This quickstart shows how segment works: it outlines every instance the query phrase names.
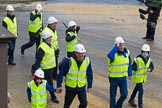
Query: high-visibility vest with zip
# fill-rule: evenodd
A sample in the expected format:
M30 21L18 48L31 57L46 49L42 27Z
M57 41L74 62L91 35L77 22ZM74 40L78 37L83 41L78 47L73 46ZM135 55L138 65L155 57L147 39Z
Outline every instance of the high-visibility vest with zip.
M134 58L135 63L136 63L138 68L140 69L136 71L133 71L132 80L134 83L145 83L147 80L147 74L151 61L151 59L149 58L146 64L144 62L141 57L136 57L138 58Z
M66 51L69 52L74 52L75 45L78 43L77 38L73 39L72 41L68 42L66 42ZM76 36L77 35L76 30L74 34L74 32L70 32L66 33L69 34L71 36L75 35Z
M35 33L42 27L42 21L43 23L42 18L42 12L41 14L41 18L39 17L38 17L33 21L29 20L29 31ZM35 15L36 15L35 9L33 12L32 10L32 14Z
M40 65L41 69L50 69L55 67L56 65L56 61L55 57L54 48L49 46L44 42L42 42L38 48L40 48L45 52L45 56L44 54L43 60L42 60Z
M54 33L49 27L47 27L43 29L42 33L47 30L52 34L52 42L51 42L53 47L56 49L59 48L58 45L57 33L56 29Z
M71 61L71 65L69 70L67 74L66 75L66 79L65 84L66 82L66 86L73 88L78 87L82 87L86 85L87 81L86 74L87 68L90 62L89 57L85 57L85 59L83 60L81 65L79 69L78 70L78 66L75 60L73 60L75 59L71 57L70 59Z
M130 52L131 51L127 50L127 53L125 58L123 55L118 55L118 53L116 53L114 57L114 61L112 63L109 61L112 61L108 58L107 57L108 69L108 76L111 77L117 77L118 78L128 76L128 72L129 62L129 58Z
M3 20L7 25L7 30L12 33L15 37L18 37L17 33L18 35L17 30L17 21L16 17L14 17L13 22L9 17L5 17Z
M32 81L28 82L28 86L31 90L31 104L32 108L46 108L47 100L46 83L48 82L46 80L42 80L42 85L41 83L38 87L35 83L33 79Z

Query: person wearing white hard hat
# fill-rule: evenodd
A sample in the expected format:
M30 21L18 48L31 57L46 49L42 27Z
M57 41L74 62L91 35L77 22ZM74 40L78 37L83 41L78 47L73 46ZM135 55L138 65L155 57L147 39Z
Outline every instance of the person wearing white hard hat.
M35 9L36 10L33 10L30 14L29 27L28 25L29 35L29 42L26 43L21 46L21 54L24 55L24 51L29 48L32 47L36 42L36 48L39 46L40 42L40 34L43 28L43 13L42 11L43 9L41 4L36 4Z
M47 92L46 92L47 90L54 93L55 92L57 92L55 88L52 86L48 84L46 80L44 80L44 71L41 69L37 69L34 74L34 79L31 81L27 83L27 90L26 90L27 92L28 100L31 104L31 107L34 108L46 108L47 100Z
M68 26L68 27L65 34L66 34L65 41L66 39L66 47L67 57L72 57L74 53L74 48L75 46L78 42L78 40L81 41L78 37L78 35L77 37L80 28L81 27L77 25L75 21L69 21Z
M135 58L134 58L132 66L133 72L132 80L134 84L135 83L136 84L133 90L129 100L128 103L133 107L143 108L143 92L144 94L143 83L145 83L147 80L147 74L148 72L152 72L154 68L154 66L152 60L150 56L150 46L147 44L143 44L141 49L141 53ZM135 102L135 98L138 91L138 106Z
M33 63L31 72L34 73L36 69L37 70L39 68L40 68L44 71L45 77L45 78L47 81L49 85L53 86L53 77L52 77L54 70L56 66L56 61L54 48L53 48L51 43L52 37L52 33L47 30L41 33L42 35L42 39L43 39L38 48L36 54L36 60L34 64ZM52 101L56 103L60 103L59 102L56 96L53 92L50 92L51 98Z
M8 65L16 65L16 63L14 61L14 52L16 44L16 40L18 37L18 29L17 25L18 27L17 23L17 19L15 15L14 14L14 9L12 5L7 5L6 9L7 13L7 16L3 18L2 25L4 28L5 28L11 33L15 36L15 38L11 40L8 44Z
M47 27L44 28L42 32L45 32L43 31L48 30L52 35L52 39L51 43L54 48L55 52L56 62L56 66L53 73L53 79L56 80L57 78L58 63L58 58L60 53L59 44L58 46L58 41L57 30L56 29L58 20L53 16L52 16L48 18L47 23Z
M132 73L132 69L131 60L130 51L126 48L125 48L124 44L125 42L123 38L121 37L116 37L115 40L115 45L111 51L107 54L107 58L108 72L108 77L110 85L110 108L122 108L123 103L127 97L128 93L127 84L127 75L129 79L131 79ZM120 91L120 96L118 100L116 101L117 88L119 87Z
M77 95L78 99L79 99L80 103L78 107L79 108L86 108L88 104L87 99L87 95L86 93L88 92L88 94L91 90L93 81L93 75L90 58L85 55L86 51L85 47L81 44L76 44L75 47L74 52L75 50L73 57L63 59L63 60L60 66L59 67L59 73L57 79L57 91L61 93L62 92L62 88L63 76L65 76L65 86L66 90L64 104L64 108L70 108L70 106L72 102L76 95Z

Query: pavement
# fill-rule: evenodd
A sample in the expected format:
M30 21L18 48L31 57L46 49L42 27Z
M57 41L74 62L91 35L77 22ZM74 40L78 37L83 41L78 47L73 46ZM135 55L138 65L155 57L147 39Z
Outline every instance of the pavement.
M88 94L88 108L109 108L109 83L107 78L107 74L106 55L111 49L114 45L114 38L117 36L123 36L125 40L125 46L130 49L132 58L137 56L140 52L141 44L148 43L151 47L151 55L155 66L155 70L151 73L148 74L148 82L144 84L144 108L160 108L162 100L162 76L161 72L162 68L161 66L162 62L162 48L159 46L162 46L162 35L161 27L162 29L161 17L159 18L155 36L154 42L148 42L141 38L145 36L146 28L146 21L141 20L139 17L138 9L141 8L145 9L146 7L136 1L123 2L120 4L120 0L116 0L116 3L54 3L50 1L38 2L43 4L44 12L44 25L46 26L47 19L51 16L55 16L59 20L57 28L59 45L61 52L59 59L59 61L66 55L65 48L65 31L66 29L62 23L63 22L67 23L71 20L75 20L81 27L79 34L79 36L85 46L87 50L87 55L91 58L94 75L94 80L92 92ZM27 3L19 3L13 4L15 8L15 12L18 21L19 37L16 44L15 56L16 66L8 66L8 89L11 95L11 101L8 106L11 108L29 108L30 105L27 99L26 90L27 82L33 78L30 72L31 67L35 60L35 46L27 50L25 50L25 54L22 56L20 52L20 46L29 40L28 31L28 26L29 14L32 9L34 9L34 6L37 2ZM64 95L65 89L62 94L57 94L58 99L61 100L59 104L52 103L50 100L50 96L48 94L48 99L47 108L59 108L63 107L64 99ZM129 98L134 85L131 81L128 81L128 89L129 93L128 97ZM79 104L76 96L71 108L75 108ZM127 103L128 99L127 99L124 103L123 108L131 108ZM5 11L0 13L1 20L6 14ZM5 5L0 4L0 9L4 9ZM56 87L56 83L54 80L54 87ZM117 99L119 96L119 92L118 90Z

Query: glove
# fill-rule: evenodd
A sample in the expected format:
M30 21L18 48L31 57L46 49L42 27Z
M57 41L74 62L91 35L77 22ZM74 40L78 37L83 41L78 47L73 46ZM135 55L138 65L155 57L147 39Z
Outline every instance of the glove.
M142 9L139 9L139 13L143 14L147 14L147 11Z
M34 76L35 70L31 69L31 73L33 77Z
M60 53L60 49L58 47L56 51L55 49L55 55L58 56L59 56Z
M140 18L143 20L146 19L144 15L142 14L140 14Z

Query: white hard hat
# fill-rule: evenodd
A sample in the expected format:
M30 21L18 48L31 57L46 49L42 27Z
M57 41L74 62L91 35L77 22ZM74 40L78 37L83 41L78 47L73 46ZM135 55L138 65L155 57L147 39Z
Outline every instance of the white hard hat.
M40 4L36 4L35 9L39 10L37 11L43 10L42 5Z
M74 22L76 21L69 21L68 26L68 28L73 26L78 25Z
M81 53L85 53L86 51L85 47L81 44L76 44L75 47L74 51Z
M42 38L45 39L52 36L52 33L47 30L45 31L43 31L42 34Z
M14 11L14 9L12 5L7 5L6 10L9 11Z
M44 78L44 71L43 70L39 68L39 69L36 70L34 74L36 76L40 78Z
M58 22L58 21L55 17L51 16L50 18L49 16L47 23L50 24Z
M121 37L116 37L115 40L115 44L124 43L124 39Z
M143 44L141 50L144 51L148 51L149 53L150 49L150 46L147 44Z

